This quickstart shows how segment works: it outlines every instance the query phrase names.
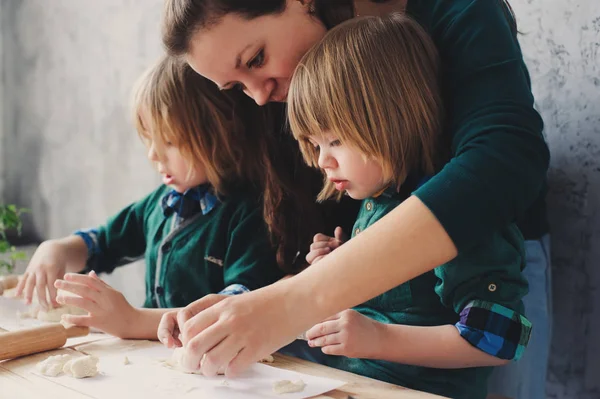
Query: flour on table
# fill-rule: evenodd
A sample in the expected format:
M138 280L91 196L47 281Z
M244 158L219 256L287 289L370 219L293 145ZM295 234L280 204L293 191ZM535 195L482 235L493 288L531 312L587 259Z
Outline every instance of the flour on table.
M76 378L95 377L98 373L97 365L100 360L94 356L89 356L75 357L66 354L64 355L60 355L50 356L36 365L37 370L43 375L48 376L55 377L64 372L66 374Z
M281 380L273 383L273 392L279 394L291 393L302 392L306 385L302 380L293 381L287 380Z
M98 370L97 365L99 361L98 357L92 356L84 356L82 357L78 357L70 360L64 364L63 369L64 373L78 379L83 378L96 376L98 374Z

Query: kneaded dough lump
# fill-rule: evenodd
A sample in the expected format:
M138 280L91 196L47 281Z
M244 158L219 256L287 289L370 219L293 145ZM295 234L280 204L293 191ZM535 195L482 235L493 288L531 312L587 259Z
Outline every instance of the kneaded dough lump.
M97 366L99 359L94 356L88 356L74 357L66 354L64 355L60 355L50 356L36 365L37 370L42 374L48 376L55 377L64 372L66 374L74 378L80 378L93 377L98 374L98 370Z
M85 356L72 359L65 363L63 367L63 372L75 378L80 378L93 377L98 374L98 370L97 365L99 361L98 357L92 356Z

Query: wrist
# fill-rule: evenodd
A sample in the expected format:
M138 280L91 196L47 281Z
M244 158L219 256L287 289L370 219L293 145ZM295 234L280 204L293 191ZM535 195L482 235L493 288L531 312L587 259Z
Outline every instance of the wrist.
M143 314L142 310L134 307L127 302L126 303L125 308L120 311L122 315L122 322L119 330L116 335L120 338L125 339L133 339L141 337L141 331L138 330L145 324L142 321L144 315Z
M386 352L389 351L390 345L390 341L394 343L391 345L398 345L398 339L394 340L390 340L390 326L389 324L373 321L375 332L373 339L370 341L371 343L369 351L367 358L374 359L380 359L384 358Z
M54 241L59 245L63 254L67 272L80 272L85 268L88 256L88 248L83 239L79 236L75 235L71 235Z

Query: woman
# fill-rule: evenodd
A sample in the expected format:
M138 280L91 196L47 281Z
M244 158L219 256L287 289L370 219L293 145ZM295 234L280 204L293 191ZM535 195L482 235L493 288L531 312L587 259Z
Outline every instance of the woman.
M203 354L207 355L202 371L211 375L222 365L228 365L228 374L236 374L254 361L292 341L297 334L335 313L356 305L454 258L460 252L470 248L497 228L526 215L534 216L522 230L537 239L547 232L542 197L549 155L542 133L543 122L534 109L529 78L516 37L516 30L508 5L499 0L392 0L388 1L276 0L167 0L162 39L170 53L185 57L194 70L224 89L241 89L259 105L285 100L291 75L304 53L334 25L355 15L380 15L393 11L406 12L420 23L432 37L441 55L444 100L449 118L446 129L453 157L441 172L413 193L411 197L380 221L311 268L290 279L240 297L224 299L207 297L191 305L176 316L186 347L186 361L196 368ZM167 335L175 322L167 317L162 325ZM537 212L527 212L535 202Z

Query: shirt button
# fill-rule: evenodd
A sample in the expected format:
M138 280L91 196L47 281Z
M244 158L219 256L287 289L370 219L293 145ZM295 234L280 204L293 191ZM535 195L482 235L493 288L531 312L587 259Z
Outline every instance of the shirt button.
M166 242L162 247L162 251L164 252L168 252L171 248L172 244L169 240L169 242Z
M356 228L354 234L355 232L355 235L359 234L361 230L359 229L361 228Z
M164 293L164 290L162 286L157 286L156 289L156 293L157 295L161 295L161 297Z
M373 208L373 204L371 202L367 202L365 206L367 211L371 211Z
M488 289L490 292L494 292L498 289L497 288L496 284L492 283L490 283L488 287Z

